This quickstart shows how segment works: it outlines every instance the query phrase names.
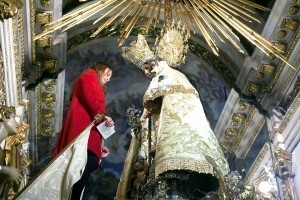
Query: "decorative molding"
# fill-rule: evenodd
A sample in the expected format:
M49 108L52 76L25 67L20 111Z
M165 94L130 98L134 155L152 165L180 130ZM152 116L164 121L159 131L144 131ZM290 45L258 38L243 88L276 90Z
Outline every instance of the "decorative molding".
M30 18L31 34L31 41L34 36L35 34L35 2L34 0L30 0ZM36 47L35 42L33 42L31 43L32 47L31 45L32 62L34 63L36 58ZM38 72L41 70L37 70Z
M56 86L56 82L54 79L53 81L46 83L42 83L44 87L46 90L47 91L53 92Z
M265 74L270 75L270 76L274 74L276 70L276 67L274 65L268 64L262 64L261 72Z
M242 139L244 136L249 127L250 123L252 122L253 118L257 112L257 109L256 108L252 108L252 109L244 124L244 126L240 132L237 137L236 142L235 144L231 146L231 152L235 152L240 144L242 140Z
M273 102L272 102L266 107L268 111L269 110L274 106L272 105L277 105L277 101L278 103L285 93L286 89L289 85L291 80L294 76L295 74L295 70L291 71L288 78L287 78L285 83L281 86L281 90L279 94L276 97ZM278 67L278 68L271 82L268 87L269 91L270 89L271 91L277 82L282 72L285 65L286 64L282 62ZM286 58L290 56L299 40L300 36L300 31L298 31L297 35L296 35L291 44L286 54ZM300 61L299 59L295 65L295 66L299 66Z
M20 42L21 56L22 59L21 64L21 72L22 76L25 71L25 57L24 36L24 30L23 32L24 27L23 22L24 24L23 16L23 12L21 8L18 13L18 21L19 19L18 26L18 30Z
M288 113L286 113L286 114L284 118L284 119L280 125L280 127L276 130L271 133L271 139L273 140L276 134L276 132L278 132L282 133L287 126L290 121L296 112L300 105L300 97L298 97L293 103L291 108L290 106Z
M52 44L52 37L50 36L45 36L41 38L37 40L36 39L36 44L38 47L42 47L51 46Z
M296 4L300 4L300 0L291 0L292 3Z
M247 174L244 179L244 183L247 184L248 184L255 172L256 173L258 171L258 167L260 166L262 161L265 157L270 148L269 144L266 143L263 147L253 163Z
M53 134L55 130L53 125L46 124L42 124L41 133L40 135L39 133L39 136L46 135L52 135Z
M262 80L265 76L266 75L262 72L256 72L256 73L255 77L260 80Z
M262 84L260 83L249 82L246 90L246 95L252 95L260 93L260 92L262 89Z
M289 9L289 14L294 15L298 14L299 13L299 9L300 9L298 5L293 5L295 6L291 6Z
M287 44L286 44L279 42L272 42L273 45L277 48L283 53L285 53L287 49Z
M238 109L241 111L245 111L248 107L249 109L250 104L247 103L243 101L240 101L239 104Z
M50 73L55 73L58 69L57 63L57 59L51 58L44 58L43 61L43 66L44 70Z
M51 124L51 121L52 123L54 116L55 118L55 111L51 109L42 109L42 121L46 123Z
M281 30L277 32L276 36L281 39L285 38L287 35L287 31L285 30Z
M225 139L228 140L229 140L236 137L238 134L239 129L235 128L227 128L225 132Z
M298 76L293 88L293 89L289 94L286 101L286 106L289 107L290 107L290 106L293 102L300 90L300 76Z
M20 56L19 55L19 38L23 36L20 36L19 33L19 23L23 23L22 16L18 14L17 16L12 19L13 25L13 36L14 54L14 59L16 75L17 97L18 95L18 104L22 104L23 100L22 93L22 85L21 87L22 80L22 76L21 65L20 65L22 61L19 60Z
M9 0L4 0L0 1L0 20L8 19L13 17L17 15L18 14L18 10L22 7L23 4L21 0L13 0L15 1Z
M264 117L263 119L261 119L253 131L251 136L246 145L244 148L243 152L241 154L241 158L245 159L246 155L249 151L254 141L262 127L265 121Z
M48 12L37 12L36 15L35 19L37 24L46 24L51 22L52 20L52 14Z
M238 113L234 113L232 116L232 120L231 125L235 127L242 123L246 120L246 115L244 114Z
M40 0L40 4L44 7L50 7L51 5L51 0Z
M54 93L42 92L42 103L45 103L47 107L52 108L54 107L56 100L56 95Z
M289 30L293 32L294 32L298 29L299 25L299 21L298 20L288 19L283 19L283 20L280 26L281 28Z
M42 71L46 71L50 73L54 73L57 72L58 68L57 59L53 58L44 57L42 56L38 56L36 59L36 60L34 64L41 70L39 78L41 76L42 72Z

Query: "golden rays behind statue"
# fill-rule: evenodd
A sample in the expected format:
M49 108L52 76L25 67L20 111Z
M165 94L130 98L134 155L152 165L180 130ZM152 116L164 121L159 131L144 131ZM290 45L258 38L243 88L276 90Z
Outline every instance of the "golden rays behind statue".
M92 17L99 15L101 16L95 20L93 24L100 22L100 26L90 37L94 37L110 25L112 31L122 24L125 26L121 31L118 41L121 46L125 40L130 34L135 25L145 26L145 30L144 34L148 34L150 27L155 28L160 22L164 25L168 24L181 22L188 32L201 33L214 54L218 55L219 50L217 45L219 40L220 44L223 42L228 42L236 48L239 52L243 53L243 51L235 41L240 40L233 30L238 32L254 45L267 54L273 54L294 69L296 68L283 56L283 52L266 39L247 26L246 23L253 22L261 23L256 17L255 8L264 11L269 11L269 9L254 3L248 0L104 0L100 1L95 1L71 12L52 22L47 24L43 32L35 36L34 41L59 29L65 31L79 24Z

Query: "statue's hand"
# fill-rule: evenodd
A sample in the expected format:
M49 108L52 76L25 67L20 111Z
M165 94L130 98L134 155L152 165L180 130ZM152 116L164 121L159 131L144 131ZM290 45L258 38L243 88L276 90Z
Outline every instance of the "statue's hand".
M8 179L8 181L14 181L18 183L18 184L20 183L22 179L22 175L16 168L12 167L3 166L1 172L2 173L7 175Z

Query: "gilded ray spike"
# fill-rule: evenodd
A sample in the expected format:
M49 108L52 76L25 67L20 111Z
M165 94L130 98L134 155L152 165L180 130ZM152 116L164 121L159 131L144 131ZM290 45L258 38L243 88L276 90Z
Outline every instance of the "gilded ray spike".
M247 26L244 22L250 22L261 23L256 17L255 8L266 12L271 10L259 5L249 0L100 0L92 3L88 3L84 6L69 13L56 20L45 25L45 29L40 33L33 37L34 41L39 39L58 30L62 31L66 31L74 27L79 24L83 23L92 17L95 18L94 23L101 22L96 32L91 35L92 38L105 29L108 25L112 25L111 31L115 29L122 24L124 25L118 40L120 46L130 34L139 19L143 19L142 23L146 26L145 32L147 35L151 27L156 28L160 22L163 26L168 24L181 22L189 34L191 30L195 34L201 34L213 52L218 56L218 42L228 42L235 47L238 51L243 52L239 45L234 41L239 40L232 30L235 30L246 37L246 39L268 55L270 52L294 69L295 68L282 53L267 40L260 35L256 33Z

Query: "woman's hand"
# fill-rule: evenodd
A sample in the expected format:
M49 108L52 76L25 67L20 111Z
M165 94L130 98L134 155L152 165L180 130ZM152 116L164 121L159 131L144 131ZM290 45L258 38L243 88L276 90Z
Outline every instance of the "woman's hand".
M114 123L111 117L106 116L104 117L105 119L105 125L108 127L110 127L114 125Z
M107 147L103 146L102 149L102 157L105 157L109 155L109 149Z

